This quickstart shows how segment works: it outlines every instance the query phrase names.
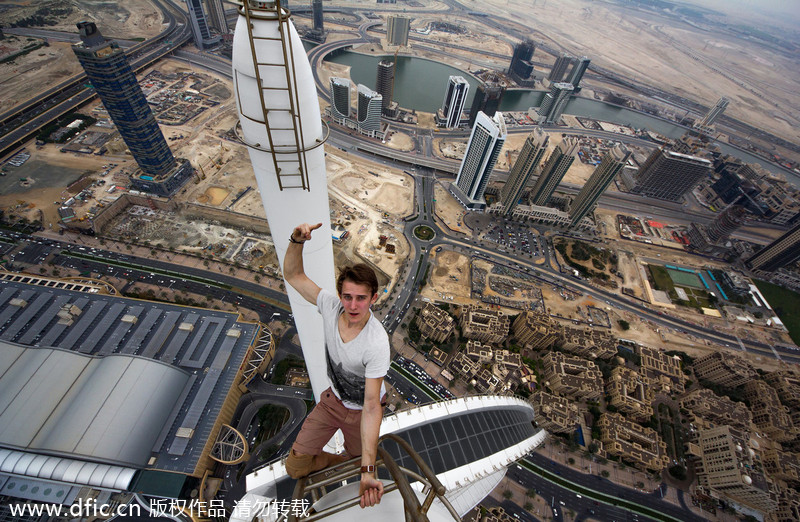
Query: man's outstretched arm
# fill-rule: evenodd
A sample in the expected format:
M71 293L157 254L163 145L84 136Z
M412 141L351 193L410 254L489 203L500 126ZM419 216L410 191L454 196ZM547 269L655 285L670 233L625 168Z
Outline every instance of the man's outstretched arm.
M365 378L365 397L361 420L361 433L362 453L361 466L375 465L377 457L377 447L382 417L382 407L380 401L382 378ZM371 506L380 503L384 488L382 482L378 481L375 473L361 473L360 492L361 499L360 504L362 508Z
M305 274L303 262L303 243L311 239L311 233L322 226L322 224L310 225L306 223L295 227L291 235L291 239L284 258L283 268L285 280L305 299L312 304L316 304L318 295L320 291L320 287Z

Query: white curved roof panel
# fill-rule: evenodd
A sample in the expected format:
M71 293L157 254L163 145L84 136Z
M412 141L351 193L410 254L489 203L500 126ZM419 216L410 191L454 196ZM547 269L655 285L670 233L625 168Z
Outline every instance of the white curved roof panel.
M15 449L82 458L108 463L144 467L150 457L154 444L189 379L189 372L155 360L125 355L95 357L53 348L28 348L0 341L0 445ZM69 480L77 480L75 469L55 470ZM28 466L27 459L19 465Z

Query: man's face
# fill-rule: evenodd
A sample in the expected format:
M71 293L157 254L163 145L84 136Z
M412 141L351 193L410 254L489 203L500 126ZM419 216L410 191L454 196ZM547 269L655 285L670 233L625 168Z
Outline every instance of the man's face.
M371 294L370 287L364 284L355 283L351 281L345 280L342 284L340 298L346 314L349 321L358 321L362 320L369 315L369 308L377 299L377 294Z

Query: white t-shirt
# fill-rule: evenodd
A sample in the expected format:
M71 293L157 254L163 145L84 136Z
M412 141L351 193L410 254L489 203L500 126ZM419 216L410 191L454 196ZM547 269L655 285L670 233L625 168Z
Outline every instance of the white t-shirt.
M328 376L335 394L348 409L363 409L365 389L365 378L382 378L386 375L390 365L390 349L388 336L380 322L370 311L370 316L364 327L354 339L346 343L342 341L338 327L339 317L344 310L339 297L323 289L319 293L317 300L318 309L323 318L325 338ZM382 382L381 397L385 394L385 386Z

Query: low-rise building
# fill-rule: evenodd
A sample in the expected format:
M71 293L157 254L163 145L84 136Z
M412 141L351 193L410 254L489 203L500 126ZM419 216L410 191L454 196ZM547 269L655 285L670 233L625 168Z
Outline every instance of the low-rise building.
M565 326L562 331L562 348L566 351L585 358L594 359L609 359L617 355L616 340L609 332L592 328L588 329L576 328Z
M603 394L603 384L601 372L593 362L576 357L571 357L559 352L548 352L542 359L542 377L546 386L556 393L576 399L598 399Z
M726 352L714 352L695 360L693 366L695 374L699 379L706 380L718 385L730 388L735 388L741 386L757 377L757 373L754 367L748 362L735 354Z
M531 311L527 311L518 315L512 326L513 334L519 342L525 344L526 347L536 350L540 350L550 348L559 337L559 333L560 329L557 323L550 318L547 314Z
M535 420L538 426L552 433L572 433L579 422L579 411L578 404L567 398L548 393L542 390L538 390L532 393L528 401L534 407L535 415Z
M466 338L471 339L478 340L485 343L499 343L503 341L507 338L509 330L509 318L503 313L497 310L493 310L472 305L466 305L462 311L460 321L463 334Z
M416 322L421 334L432 341L440 343L445 342L453 332L455 328L455 321L448 313L428 301L417 316Z
M775 389L760 380L752 380L743 386L744 397L749 403L755 425L772 440L780 442L787 442L794 439L800 432L795 426L792 420L788 409L781 402Z
M781 400L793 408L800 410L800 373L793 369L775 371L768 373L763 377L765 381L776 390Z
M447 368L454 377L459 377L468 382L480 366L464 354L463 352L459 351L454 354L447 365Z
M608 413L601 414L598 425L601 435L602 448L607 454L616 456L634 464L639 469L658 471L669 465L669 459L666 445L655 430L644 427L624 417L619 413Z
M610 404L626 415L627 417L640 422L649 419L653 414L652 404L654 399L654 391L649 385L648 380L635 371L623 366L618 366L613 369L606 385L606 392Z
M650 380L651 386L655 388L655 391L669 394L674 393L683 393L685 389L685 376L681 368L681 362L680 357L668 355L662 350L642 345L638 345L636 351L640 358L640 363L641 373Z
M494 365L503 367L508 371L512 371L516 370L522 366L521 356L508 350L501 349L494 351Z
M779 443L773 442L763 444L760 453L761 459L764 469L771 478L778 479L797 485L800 484L800 454L783 450Z
M688 394L680 399L680 407L688 411L687 416L696 429L711 428L721 425L729 425L743 432L749 431L752 420L752 414L745 404L740 402L735 402L724 396L718 396L708 389L698 389Z
M464 354L477 364L489 364L493 359L494 354L490 345L485 344L474 340L469 340L466 344Z
M800 494L794 489L784 485L778 484L778 498L777 496L778 505L776 509L770 513L767 519L770 522L795 522L800 519Z
M737 502L748 506L766 514L777 509L776 493L771 482L755 465L757 461L755 450L751 447L749 437L729 426L720 426L712 429L704 430L700 433L697 445L699 453L695 466L699 488L709 495L716 498L727 497Z

